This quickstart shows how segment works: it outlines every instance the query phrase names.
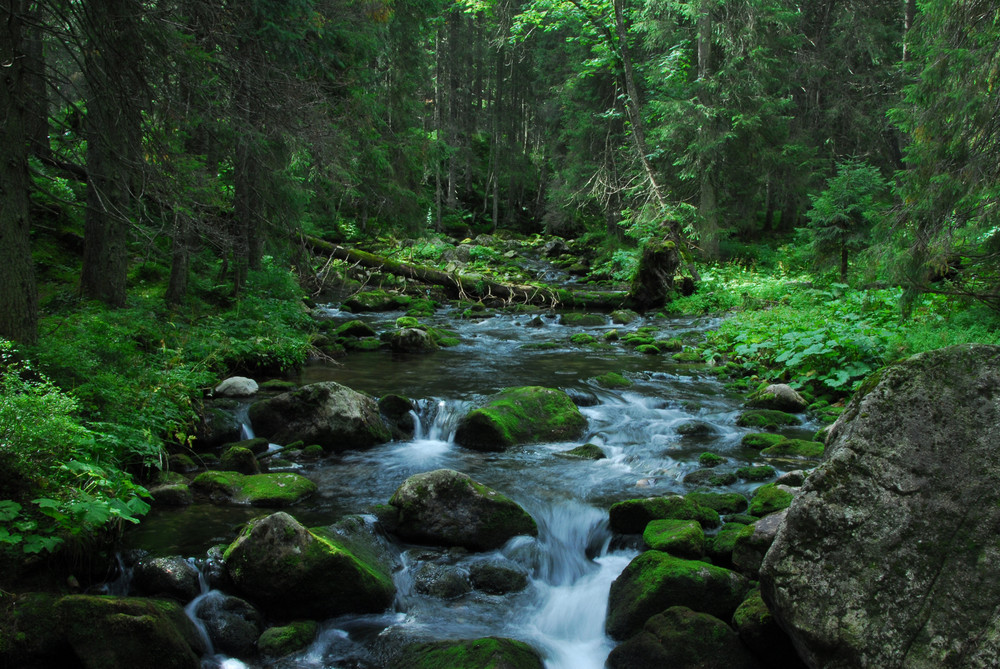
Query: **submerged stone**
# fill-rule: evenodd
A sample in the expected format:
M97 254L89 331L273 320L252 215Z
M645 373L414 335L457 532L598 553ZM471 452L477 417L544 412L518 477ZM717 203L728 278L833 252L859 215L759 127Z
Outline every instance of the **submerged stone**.
M525 643L511 639L495 637L479 638L481 639L445 641L411 644L403 648L402 652L388 665L390 669L543 669L543 663L539 653Z
M318 624L314 621L296 621L286 625L271 627L264 631L260 636L257 642L257 648L264 655L270 657L280 657L303 649L310 645L315 637L318 629Z
M566 393L557 389L533 386L508 389L492 397L484 407L471 411L460 421L455 434L455 442L462 446L483 451L500 451L518 444L565 441L581 436L588 422Z
M600 447L592 443L588 443L568 450L557 453L557 455L590 460L596 460L605 459L606 455Z

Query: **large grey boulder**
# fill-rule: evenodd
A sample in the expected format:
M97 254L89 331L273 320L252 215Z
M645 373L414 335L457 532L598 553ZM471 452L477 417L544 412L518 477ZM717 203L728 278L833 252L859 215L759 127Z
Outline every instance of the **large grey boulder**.
M395 531L399 536L417 543L446 546L459 546L479 551L499 548L514 536L523 535L537 536L538 530L535 520L515 502L504 495L471 479L468 475L448 469L442 469L412 476L405 480L390 499L390 504L398 510L398 522Z
M391 440L390 430L382 421L376 401L372 398L335 382L322 382L309 385L254 404L250 407L249 414L255 433L276 443L287 444L296 441L320 445L327 451L339 451L368 448Z
M226 569L238 593L275 617L300 618L322 618L348 613L381 612L390 605L396 593L388 569L371 555L367 547L338 532L318 528L308 529L287 513L279 512L272 515L250 521L241 534L227 549L224 555Z
M214 394L219 397L248 397L258 393L259 387L256 381L247 377L237 376L225 378L214 390Z
M879 371L861 386L828 438L828 459L807 478L763 562L760 576L763 598L810 667L1000 667L1000 541L1000 347L963 345L920 354Z

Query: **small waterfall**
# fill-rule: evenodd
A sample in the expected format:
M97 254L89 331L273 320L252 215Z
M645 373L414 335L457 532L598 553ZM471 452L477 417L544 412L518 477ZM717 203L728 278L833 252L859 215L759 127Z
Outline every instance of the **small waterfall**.
M414 441L441 441L453 444L454 436L458 421L462 413L462 408L456 404L434 399L417 401L417 411L411 412L415 420L415 426Z
M184 608L184 612L192 622L206 650L201 663L203 669L247 669L248 665L237 659L228 657L221 654L217 654L204 622L196 615L203 603L212 598L224 597L224 593L220 590L210 589L207 579L202 569L198 568L200 594L188 603ZM192 560L190 561L197 569L197 564Z
M539 524L538 549L534 558L534 581L539 597L523 628L524 634L545 650L547 669L601 669L613 644L604 631L609 586L636 553L632 552L609 552L611 537L606 513L579 502L561 504L534 515Z

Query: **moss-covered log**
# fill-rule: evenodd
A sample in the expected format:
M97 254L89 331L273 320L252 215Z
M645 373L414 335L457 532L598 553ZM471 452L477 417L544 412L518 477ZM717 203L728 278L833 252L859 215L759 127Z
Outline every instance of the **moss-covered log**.
M618 291L579 291L524 284L514 284L497 282L478 275L470 276L402 262L355 249L351 249L312 237L306 237L305 242L312 248L314 253L325 255L367 268L375 269L418 282L445 287L455 298L463 297L475 300L494 299L510 303L527 304L552 308L559 307L606 310L619 309L629 301L629 293Z

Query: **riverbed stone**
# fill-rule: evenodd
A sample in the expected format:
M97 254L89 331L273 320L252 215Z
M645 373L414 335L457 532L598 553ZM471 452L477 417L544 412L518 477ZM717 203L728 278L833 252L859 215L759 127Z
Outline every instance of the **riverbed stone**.
M634 558L613 583L610 589L606 627L608 634L615 639L624 639L639 631L650 617L672 606L684 606L728 621L751 588L749 581L738 573L700 561L683 559L660 551L649 550Z
M693 520L659 519L648 522L643 532L643 541L648 548L666 552L676 556L692 559L698 559L704 555L706 541L704 532L700 524Z
M453 565L444 565L433 563L425 563L413 570L412 575L414 582L414 587L417 592L441 599L455 599L471 592L472 588L468 572L460 567Z
M734 514L744 512L748 507L748 499L739 493L724 493L714 492L694 491L685 495L686 498L703 507L709 508L714 510L720 514Z
M737 535L733 544L732 561L735 568L752 579L756 580L765 555L772 544L781 526L784 522L787 513L787 509L766 516L748 526Z
M790 505L798 489L775 483L769 483L761 486L755 490L747 511L750 515L761 517L781 511Z
M796 426L801 424L801 420L793 414L781 411L766 409L752 409L742 412L736 421L736 424L741 427L748 427L760 429L776 429L783 426Z
M293 653L309 646L315 637L319 627L315 621L294 621L288 624L269 628L262 633L257 642L257 647L261 654L267 657L279 657Z
M769 433L748 433L741 438L741 445L746 448L761 450L778 444L788 439L784 435Z
M604 452L597 444L588 443L568 450L559 452L556 454L565 457L576 458L588 460L598 460L607 458Z
M257 393L259 389L257 382L251 378L240 376L234 376L226 379L216 386L214 390L214 394L219 397L248 397Z
M148 488L153 502L153 504L159 506L183 506L190 505L194 500L193 495L189 487L186 483L165 483Z
M65 636L81 666L91 669L125 667L161 667L165 669L198 669L201 665L200 655L206 650L193 624L178 603L169 600L87 595L71 595L60 600L57 606Z
M799 439L786 439L767 447L761 451L761 455L767 457L793 459L818 459L822 458L824 451L824 446L822 443Z
M225 567L237 592L273 616L292 618L323 618L349 613L374 613L383 611L391 604L395 595L395 587L388 571L376 562L359 558L339 535L319 528L308 529L287 513L279 512L268 516L250 521L224 554Z
M511 564L503 564L493 561L477 561L469 565L469 576L471 584L476 590L490 594L499 595L523 591L528 585L528 575L524 570Z
M566 441L581 437L588 422L567 394L562 390L537 386L528 386L508 389L492 397L485 406L471 411L459 421L455 436L455 442L462 446L482 451L501 451L519 444Z
M411 644L403 648L394 661L389 664L389 669L492 669L543 669L542 657L533 648L523 642L511 639L498 637L486 637L477 639L463 640L451 640Z
M294 391L254 403L250 408L249 415L257 434L279 444L301 441L307 444L318 444L328 451L339 451L368 448L389 441L391 437L390 430L382 420L376 400L335 382L330 381L306 385Z
M164 596L179 600L182 604L189 602L200 594L199 572L197 568L187 560L179 556L154 557L144 556L137 561L133 567L133 587L142 594L153 596Z
M261 473L260 465L254 454L250 449L240 446L231 446L223 452L217 466L219 470L232 471L248 475L258 474Z
M1000 475L1000 347L963 344L919 354L874 373L859 388L831 432L827 444L827 460L808 476L760 570L763 597L809 666L848 667L1000 667L1000 580L996 567L1000 562L1000 506L997 495Z
M673 606L647 619L639 633L615 647L607 659L606 668L614 669L757 669L759 665L741 642L739 636L723 621L711 615L695 611L683 606Z
M717 533L706 538L706 552L713 564L729 568L734 567L732 557L736 541L747 524L738 522L726 522Z
M220 591L213 591L198 603L194 610L194 614L202 623L216 651L240 657L248 657L254 654L257 642L263 628L263 621L260 612L248 602L240 598L225 594Z
M202 473L192 481L190 488L199 494L207 496L211 501L224 503L243 504L266 507L283 507L292 505L314 493L317 485L304 476L291 472L246 475L236 472L211 470Z
M423 353L437 350L439 347L437 343L433 338L425 329L416 327L410 327L393 331L389 336L389 340L390 346L394 351L406 353Z
M718 525L720 521L718 512L702 506L693 500L677 495L663 496L624 500L613 504L609 510L609 520L612 531L623 534L640 534L651 520L663 519L696 520L705 527L713 527Z
M786 384L771 384L751 394L746 403L748 407L763 409L771 409L791 413L800 413L806 410L808 403L798 392Z
M514 536L525 535L537 536L538 529L534 519L515 502L504 495L475 481L467 475L453 470L443 469L410 476L395 492L389 502L399 512L395 532L406 540L431 545L458 546L477 551L491 550L501 547Z

